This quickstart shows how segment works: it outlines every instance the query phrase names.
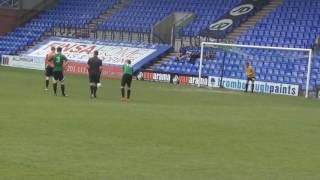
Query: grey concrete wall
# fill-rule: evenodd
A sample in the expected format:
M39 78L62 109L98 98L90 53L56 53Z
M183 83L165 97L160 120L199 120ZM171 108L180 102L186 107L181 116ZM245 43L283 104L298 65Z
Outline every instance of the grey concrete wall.
M35 6L39 5L41 3L45 2L45 0L20 0L20 8L28 10L33 10Z
M166 18L162 20L154 26L153 30L153 34L154 38L153 40L155 40L159 37L162 42L162 43L166 43L170 44L171 40L171 30L174 23L175 18L173 14L170 14L172 15L166 17Z
M174 45L174 39L176 38L176 34L182 26L183 26L193 19L194 15L193 13L177 12L175 12L170 15L166 17L156 24L153 28L152 38L153 42L158 42L160 39L160 42Z
M191 14L193 13L179 12L175 12L174 14L175 22L178 22L184 19L185 17L190 15Z

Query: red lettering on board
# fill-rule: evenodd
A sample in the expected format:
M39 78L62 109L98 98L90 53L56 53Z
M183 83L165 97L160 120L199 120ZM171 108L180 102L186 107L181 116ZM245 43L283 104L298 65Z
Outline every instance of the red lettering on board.
M86 52L87 54L91 54L91 53L96 47L97 46L92 46L90 47L89 47L85 49L84 48L81 52L80 50L80 53Z

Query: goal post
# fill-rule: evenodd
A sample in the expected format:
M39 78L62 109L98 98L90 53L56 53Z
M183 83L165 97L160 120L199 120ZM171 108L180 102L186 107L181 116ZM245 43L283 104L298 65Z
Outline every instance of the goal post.
M309 97L310 86L310 82L312 65L312 49L296 48L283 47L263 46L252 45L234 44L221 43L209 42L202 42L201 44L200 57L200 62L199 66L198 75L199 80L198 83L198 88L199 86L200 88L201 84L200 78L201 79L203 75L203 65L205 57L204 56L205 52L205 48L209 48L210 47L218 49L218 48L233 49L231 48L246 49L251 49L277 51L294 52L292 51L299 52L303 52L307 54L304 57L306 61L307 61L306 65L307 65L306 69L305 86L305 98ZM293 59L298 57L291 57ZM225 76L221 76L222 79ZM241 65L244 66L244 64Z

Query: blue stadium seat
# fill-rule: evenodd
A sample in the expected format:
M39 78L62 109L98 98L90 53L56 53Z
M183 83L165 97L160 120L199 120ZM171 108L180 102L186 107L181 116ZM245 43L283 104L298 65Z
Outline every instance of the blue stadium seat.
M116 29L119 31L128 31L128 29L135 29L132 31L138 32L142 32L147 33L151 32L151 27L161 20L165 17L169 15L173 12L194 12L197 16L194 21L190 23L185 27L180 30L180 34L184 36L196 36L200 33L201 29L206 28L209 24L214 22L218 18L225 13L226 10L230 9L240 2L240 0L218 0L214 1L208 0L201 0L201 4L197 1L189 0L180 1L177 4L177 1L151 0L138 0L134 1L107 20L96 28L103 30L107 30L104 25L111 25L111 28ZM115 23L119 23L123 26L116 26Z
M7 33L5 36L0 37L0 53L5 54L16 54L19 50L23 50L24 47L28 45L32 45L34 41L38 40L44 33L50 30L55 26L82 28L93 19L97 17L118 2L115 0L89 0L91 1L83 0L61 0L57 5L51 8L30 21L22 27L18 27L12 32ZM12 47L6 51L2 51L1 48ZM96 5L99 4L99 6Z

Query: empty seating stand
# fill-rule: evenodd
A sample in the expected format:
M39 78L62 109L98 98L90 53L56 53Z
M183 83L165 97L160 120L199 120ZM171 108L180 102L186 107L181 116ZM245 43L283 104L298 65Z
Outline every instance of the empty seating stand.
M283 4L276 9L269 15L264 18L248 31L244 33L237 39L237 43L242 44L260 45L275 46L287 47L306 48L311 48L315 42L316 38L320 33L320 18L319 13L320 5L320 1L316 0L284 0Z
M143 33L150 33L153 26L165 17L169 15L174 12L192 12L196 14L196 19L188 25L181 30L181 35L186 36L197 36L201 30L206 28L218 18L233 7L241 1L239 0L196 0L198 1L190 0L133 0L131 4L117 13L109 19L102 23L98 24L97 28L101 30L114 31L132 32Z
M52 8L41 14L37 17L33 19L23 27L16 28L14 31L9 33L5 36L0 37L0 55L15 54L26 46L31 44L35 41L39 39L44 33L50 30L54 27L58 26L78 28L82 28L93 19L97 17L118 2L118 0L61 0L57 5Z

